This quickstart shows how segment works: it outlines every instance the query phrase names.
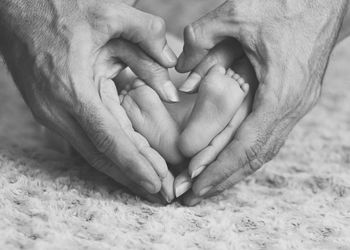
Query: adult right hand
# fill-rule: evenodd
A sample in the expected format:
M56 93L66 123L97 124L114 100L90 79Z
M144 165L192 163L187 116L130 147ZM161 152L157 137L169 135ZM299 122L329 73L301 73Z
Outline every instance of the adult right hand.
M177 101L176 89L171 82L166 68L176 65L176 57L166 43L164 20L132 8L134 1L110 0L38 0L34 1L22 0L2 0L0 4L0 47L17 86L37 120L62 136L73 145L78 152L95 168L105 173L134 192L147 198L153 198L148 195L158 193L161 189L162 181L169 173L165 161L156 151L152 149L144 138L133 130L129 121L120 106L114 84L111 79L127 64L166 101ZM113 52L113 56L101 56L101 50L112 39L119 44ZM171 191L163 185L162 190L168 195L167 199L171 199Z

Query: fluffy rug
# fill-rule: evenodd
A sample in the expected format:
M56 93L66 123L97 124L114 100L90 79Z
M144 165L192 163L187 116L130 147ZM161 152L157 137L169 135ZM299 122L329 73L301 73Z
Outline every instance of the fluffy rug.
M207 200L197 207L189 208L176 203L166 206L154 205L128 193L110 180L85 164L81 159L70 158L48 149L34 122L2 64L0 74L0 249L270 249L350 249L350 48L350 42L345 42L334 51L324 85L324 93L317 107L304 118L294 130L277 158L251 177L220 196Z

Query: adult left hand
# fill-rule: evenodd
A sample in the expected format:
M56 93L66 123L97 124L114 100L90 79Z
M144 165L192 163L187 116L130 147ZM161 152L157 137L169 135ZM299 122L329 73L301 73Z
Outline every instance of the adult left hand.
M219 44L230 39L235 39L241 44L245 53L253 65L259 82L253 105L252 112L237 131L233 140L194 182L192 189L184 198L184 203L188 205L196 204L206 197L214 195L230 187L254 172L276 155L294 126L316 103L321 91L321 85L330 54L335 44L347 5L347 0L300 0L290 1L270 0L266 1L254 0L247 1L235 0L227 0L223 5L186 27L184 35L185 43L183 52L178 61L177 70L181 72L193 71L189 79L182 88L192 92L197 86L193 83L195 78L199 79L203 71L203 63L209 67L220 59L213 49Z

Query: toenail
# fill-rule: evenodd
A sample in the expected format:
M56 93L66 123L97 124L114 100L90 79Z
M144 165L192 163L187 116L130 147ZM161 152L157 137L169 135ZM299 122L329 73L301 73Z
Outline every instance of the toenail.
M241 78L237 80L240 85L243 85L245 82L243 78Z

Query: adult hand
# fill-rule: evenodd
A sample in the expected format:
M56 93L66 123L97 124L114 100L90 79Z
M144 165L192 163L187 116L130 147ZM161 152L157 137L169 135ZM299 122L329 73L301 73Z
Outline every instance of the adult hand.
M119 104L115 87L110 78L115 76L122 68L125 63L132 68L166 101L176 101L176 90L170 81L166 68L176 65L176 57L166 43L164 21L157 17L139 11L132 7L133 1L109 0L40 0L33 1L23 0L3 0L0 4L0 47L17 86L38 121L60 134L75 147L92 166L107 174L136 193L146 196L160 191L163 179L169 174L165 161L156 151L152 149L144 138L133 130L129 121ZM112 57L103 56L102 49L112 38L119 44Z
M347 6L347 0L302 0L290 1L270 0L266 1L254 0L245 1L235 0L228 0L224 4L187 27L184 34L185 43L183 52L178 61L177 70L182 72L193 71L192 75L182 88L189 91L196 88L195 79L199 80L203 67L203 61L208 65L213 61L220 61L220 55L216 55L212 48L228 39L236 39L242 46L245 53L253 65L259 82L253 105L252 112L237 131L233 140L193 183L192 191L184 198L185 204L192 205L200 202L202 198L216 194L228 188L257 170L265 163L273 158L280 149L289 133L295 125L315 104L320 94L322 81L331 51L335 43L342 19ZM236 49L238 44L233 43Z

